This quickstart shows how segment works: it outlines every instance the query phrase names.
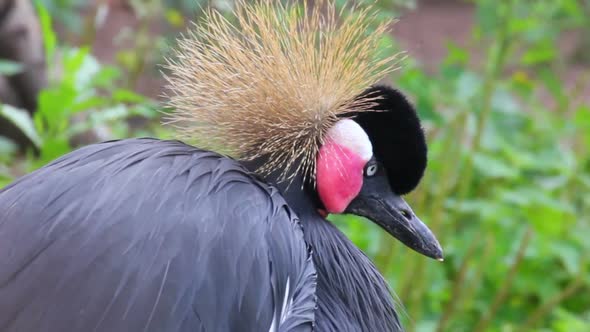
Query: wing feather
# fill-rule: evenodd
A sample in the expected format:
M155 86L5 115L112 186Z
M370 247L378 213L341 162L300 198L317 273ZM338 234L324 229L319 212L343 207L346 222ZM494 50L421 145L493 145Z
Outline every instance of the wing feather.
M0 331L268 331L274 316L284 317L278 331L311 331L315 301L315 270L297 218L274 188L255 179L237 161L175 141L162 141L151 139L132 139L92 145L73 152L22 178L0 191ZM283 314L282 299L289 299L288 314ZM291 287L286 287L287 280L291 280Z

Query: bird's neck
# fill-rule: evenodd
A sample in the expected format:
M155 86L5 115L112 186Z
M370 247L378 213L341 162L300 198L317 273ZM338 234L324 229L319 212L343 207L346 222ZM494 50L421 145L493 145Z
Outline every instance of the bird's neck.
M295 192L297 187L291 187L282 193L289 205L293 208L300 218L304 232L305 241L309 244L313 252L313 260L318 276L316 292L318 303L315 325L318 331L389 331L393 332L402 331L395 309L393 299L387 283L367 256L358 248L338 229L329 221L322 217L313 204L313 199L303 191Z
M277 181L274 176L268 176L263 180L277 187L289 205L297 214L303 226L305 241L312 247L314 264L318 274L317 288L318 308L316 314L316 326L318 331L389 331L393 332L402 331L394 306L393 299L386 282L369 259L339 230L331 223L318 213L318 200L311 187L304 185L302 177L296 177L289 183ZM245 162L246 168L256 166Z
M402 331L395 309L393 299L387 283L367 256L359 249L339 230L330 222L320 217L301 217L306 242L311 246L314 253L313 258L318 275L317 287L318 307L316 325L319 331L390 331L395 332Z

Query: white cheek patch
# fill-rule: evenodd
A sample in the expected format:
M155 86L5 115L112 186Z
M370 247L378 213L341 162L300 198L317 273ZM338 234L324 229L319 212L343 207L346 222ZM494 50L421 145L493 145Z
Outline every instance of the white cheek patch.
M327 133L327 139L331 140L335 143L352 151L365 161L369 161L372 157L373 153L372 145L366 133L359 124L350 119L342 119L335 124Z

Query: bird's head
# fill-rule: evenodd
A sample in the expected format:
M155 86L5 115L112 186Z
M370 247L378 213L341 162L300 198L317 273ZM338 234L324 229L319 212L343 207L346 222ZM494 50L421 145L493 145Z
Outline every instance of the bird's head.
M423 131L418 117L412 106L400 92L384 86L377 86L364 92L377 98L374 107L376 112L361 112L342 119L329 129L317 156L316 169L317 192L322 205L320 213L349 213L365 217L376 223L407 246L426 256L441 260L443 256L441 247L433 234L415 214L402 197L414 189L421 179L427 164L427 148Z
M426 144L419 120L413 108L398 91L374 84L398 67L399 58L395 54L384 57L379 53L390 22L381 22L371 6L364 9L353 6L348 16L346 10L338 10L334 0L320 0L311 2L253 1L239 0L234 9L235 20L227 20L223 14L213 10L205 12L203 20L192 32L180 40L174 57L168 64L171 95L170 104L174 110L170 118L187 140L195 139L198 146L218 151L255 164L251 169L275 185L296 179L306 187L305 194L312 193L320 208L329 213L351 213L369 218L410 247L430 257L442 259L442 250L432 233L415 215L401 196L414 189L422 177L426 164Z

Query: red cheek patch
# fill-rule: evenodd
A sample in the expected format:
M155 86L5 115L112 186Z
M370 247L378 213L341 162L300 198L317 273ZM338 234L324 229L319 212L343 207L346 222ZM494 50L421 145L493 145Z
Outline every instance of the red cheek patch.
M358 195L362 186L363 176L363 169L366 161L346 147L337 144L332 141L328 141L320 148L316 165L317 187L319 196L326 209L330 213L342 213L353 199Z

